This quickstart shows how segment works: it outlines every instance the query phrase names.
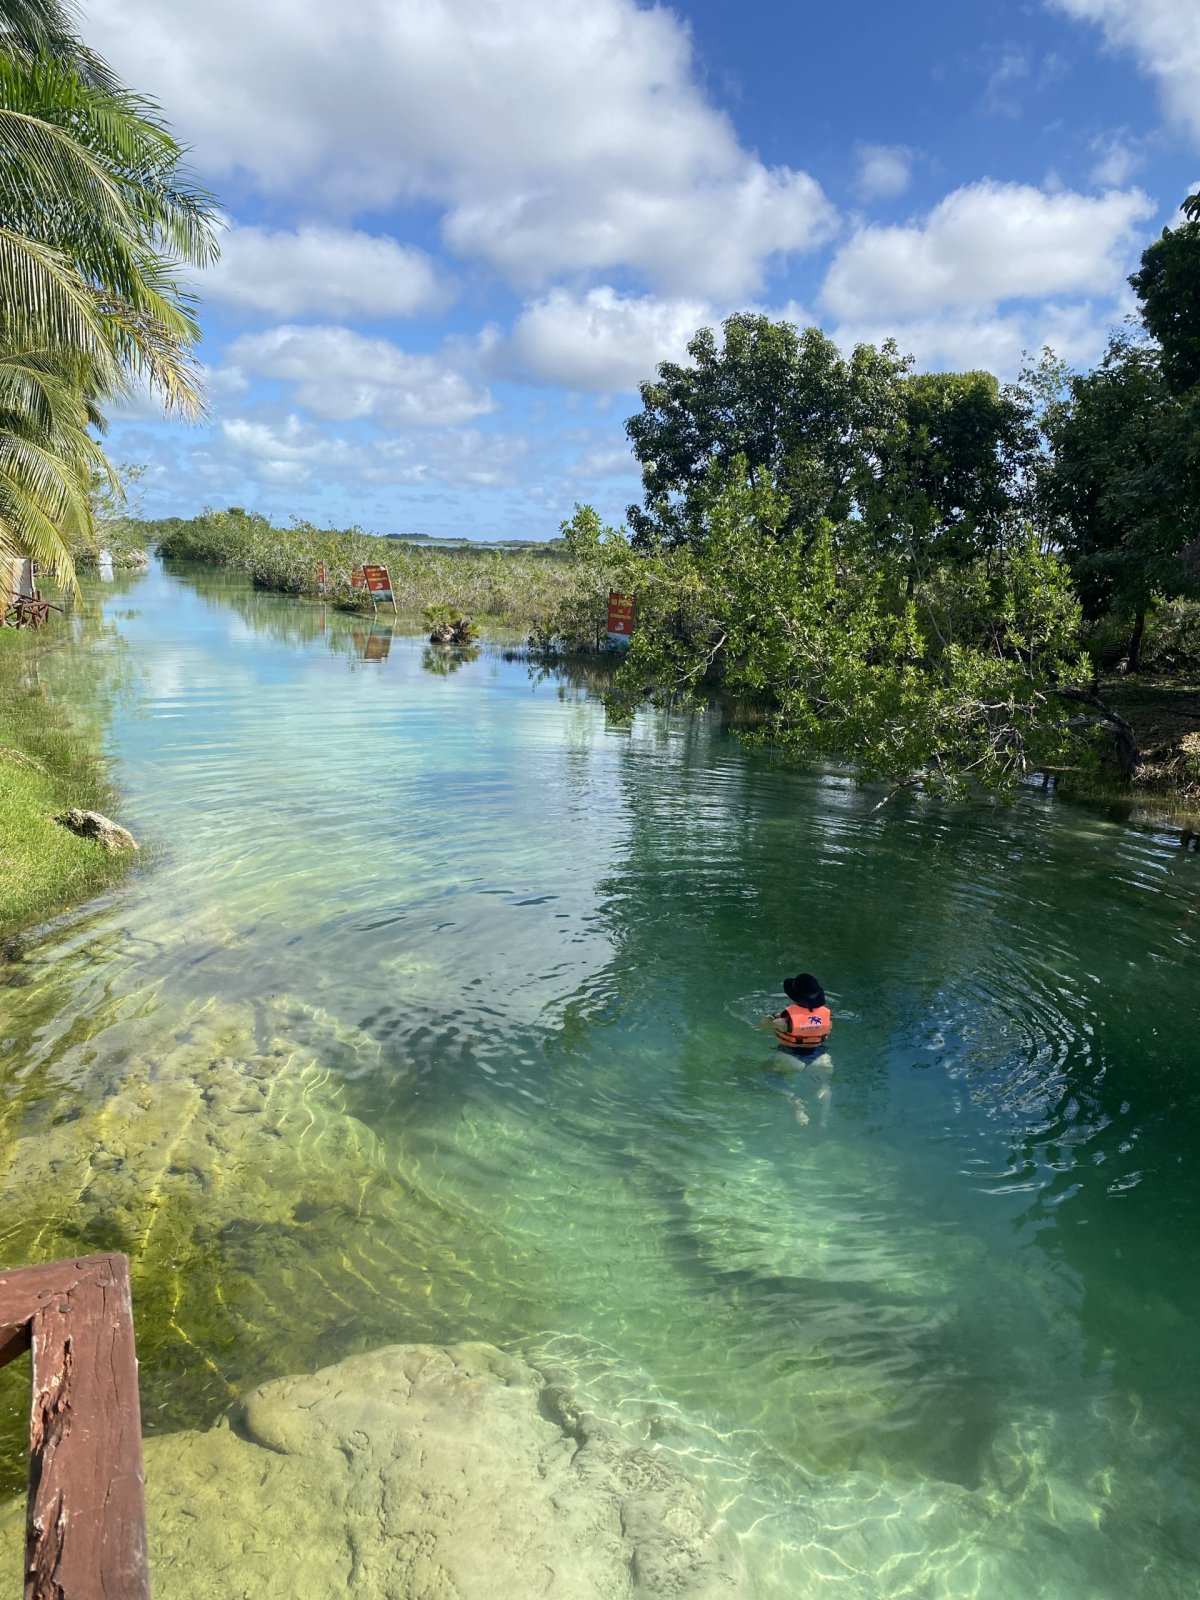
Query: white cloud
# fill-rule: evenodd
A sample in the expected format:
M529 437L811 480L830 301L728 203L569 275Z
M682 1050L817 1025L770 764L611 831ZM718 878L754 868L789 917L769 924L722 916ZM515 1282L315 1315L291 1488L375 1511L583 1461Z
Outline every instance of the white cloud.
M1049 0L1050 4L1076 20L1098 24L1111 48L1131 51L1143 72L1156 79L1168 114L1200 140L1200 7L1195 0Z
M856 182L856 191L863 200L894 198L905 192L911 183L912 169L912 154L906 147L871 144L861 144L857 151L859 167Z
M291 414L279 424L241 417L221 420L219 435L233 457L239 458L265 483L283 487L310 482L317 470L323 476L330 472L362 467L366 456L362 447L331 436Z
M284 325L261 333L245 335L234 341L227 353L228 365L242 373L289 383L294 402L318 418L334 421L369 419L385 427L432 427L463 422L495 409L490 395L443 357L408 353L386 339L366 337L345 327Z
M917 315L942 308L992 306L1009 298L1115 293L1127 264L1122 260L1135 226L1153 213L1154 206L1141 191L1114 191L1095 198L1068 192L1049 194L1033 187L986 180L951 192L922 222L898 227L863 227L839 250L825 279L821 298L836 317L848 320Z
M640 467L627 444L609 446L597 445L569 464L565 475L570 482L591 482L612 478L626 478L637 479L640 475Z
M622 295L605 285L581 295L557 288L527 307L518 318L510 337L485 345L485 361L495 370L540 382L560 384L571 389L625 391L652 377L660 361L685 359L687 343L697 329L716 320L711 305L700 300L661 300L651 296Z
M1015 85L1027 83L1031 71L1028 59L1021 51L1010 49L1004 52L989 76L983 103L985 110L991 113L1016 117L1020 115L1022 108L1020 96L1015 92Z
M474 428L439 432L419 440L394 438L379 441L373 448L374 461L364 474L369 481L381 483L400 481L437 481L458 488L482 489L518 485L527 466L528 442L524 437L484 433Z
M420 5L384 0L255 0L93 0L87 34L133 85L154 90L206 174L248 181L262 192L348 215L401 203L430 203L442 209L445 237L455 250L485 257L518 284L536 288L563 270L635 269L669 294L741 295L757 291L772 255L809 248L830 236L836 215L814 179L790 168L768 169L740 143L729 119L707 102L696 81L689 31L670 10L619 0L429 0Z
M525 441L501 435L485 435L474 429L449 429L421 436L395 435L366 441L335 436L292 413L286 416L223 419L208 456L209 476L219 473L224 462L233 463L254 480L271 487L330 485L413 486L437 481L458 488L492 488L518 482L527 449Z
M221 262L204 273L200 286L202 294L285 319L315 312L329 317L378 317L405 316L441 308L449 299L428 256L389 237L338 227L304 226L292 231L233 225L223 234Z
M1032 310L1001 314L960 311L897 322L866 318L834 328L833 336L844 351L861 341L877 344L893 336L903 352L915 356L918 370L988 370L1004 380L1016 378L1026 354L1035 354L1047 344L1072 365L1082 367L1092 364L1102 352L1110 329L1119 322L1126 308L1123 302L1114 302L1098 308L1087 302L1064 305L1047 304Z
M627 264L643 269L665 291L735 297L761 285L765 260L774 254L800 251L824 240L831 233L832 211L815 181L805 174L748 163L742 171L724 178L690 182L676 192L656 191L636 183L614 187L600 196L567 183L531 195L490 197L457 207L446 219L446 241L457 253L487 257L515 284L536 285L553 272L603 270Z
M1101 188L1120 188L1126 185L1144 163L1144 155L1124 134L1114 133L1098 137L1092 141L1091 148L1096 159L1089 175L1092 183Z

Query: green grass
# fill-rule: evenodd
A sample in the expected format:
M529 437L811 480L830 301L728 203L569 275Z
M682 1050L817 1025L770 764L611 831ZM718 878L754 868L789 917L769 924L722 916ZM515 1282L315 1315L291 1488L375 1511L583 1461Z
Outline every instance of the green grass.
M81 839L53 820L71 806L111 812L116 798L107 780L98 727L77 724L49 699L37 680L38 659L50 643L42 634L0 629L0 937L7 938L101 892L129 869L130 853L110 854L94 841Z

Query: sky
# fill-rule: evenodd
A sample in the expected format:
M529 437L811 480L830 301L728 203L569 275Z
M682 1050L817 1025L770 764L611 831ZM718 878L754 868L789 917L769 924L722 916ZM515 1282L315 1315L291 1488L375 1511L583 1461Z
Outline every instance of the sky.
M693 332L747 308L826 329L844 348L893 336L922 369L987 368L1008 379L1045 343L1078 368L1090 365L1134 305L1126 276L1200 179L1200 0L845 0L832 4L705 0L651 8L631 0L151 0L85 0L83 32L134 89L156 100L223 215L220 264L197 276L210 414L198 427L164 420L144 395L111 420L109 455L144 466L143 513L186 516L227 504L331 526L485 539L553 537L576 503L591 503L615 525L641 485L622 427L659 361L684 359Z

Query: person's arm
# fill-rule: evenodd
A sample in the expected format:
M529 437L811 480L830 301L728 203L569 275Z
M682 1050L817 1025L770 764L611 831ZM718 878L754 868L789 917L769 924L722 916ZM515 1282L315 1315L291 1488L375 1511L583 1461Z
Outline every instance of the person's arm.
M761 1019L754 1026L765 1029L769 1028L774 1029L786 1022L786 1015L783 1011Z

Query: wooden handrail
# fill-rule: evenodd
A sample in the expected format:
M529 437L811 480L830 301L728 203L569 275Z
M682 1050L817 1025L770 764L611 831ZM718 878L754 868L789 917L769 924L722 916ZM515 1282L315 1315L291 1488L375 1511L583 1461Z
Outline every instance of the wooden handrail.
M29 1492L26 1529L25 1600L149 1600L139 1401L128 1262L123 1255L95 1255L0 1273L0 1366L29 1349L32 1355Z

